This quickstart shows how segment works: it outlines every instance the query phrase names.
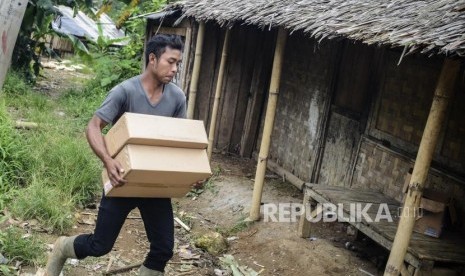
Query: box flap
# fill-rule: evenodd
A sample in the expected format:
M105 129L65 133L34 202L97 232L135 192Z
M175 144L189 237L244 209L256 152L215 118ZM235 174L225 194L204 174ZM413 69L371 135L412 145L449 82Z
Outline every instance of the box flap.
M125 144L134 144L160 146L205 149L208 147L208 140L203 121L150 115L131 113L124 113L121 117L108 132L104 139L109 153L113 157L122 149Z

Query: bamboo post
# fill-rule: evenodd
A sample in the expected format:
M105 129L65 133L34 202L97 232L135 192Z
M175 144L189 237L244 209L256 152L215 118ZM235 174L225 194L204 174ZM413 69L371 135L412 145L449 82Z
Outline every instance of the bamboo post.
M420 144L413 171L401 216L384 275L398 275L400 274L411 237L415 221L415 210L419 207L425 182L439 135L440 130L444 120L448 103L453 91L455 81L460 65L459 61L446 59L444 63L441 72L436 88L432 104Z
M193 119L196 99L198 88L198 82L202 57L202 53L204 37L205 29L205 22L200 22L196 42L196 46L194 62L191 83L189 91L189 97L187 111L187 119Z
M267 160L269 152L271 135L274 122L276 108L280 84L283 58L287 35L286 31L281 27L278 32L275 52L274 55L273 65L271 79L269 90L269 94L266 112L265 121L257 164L251 210L249 220L255 221L260 219L260 209L262 193L267 164Z
M0 45L0 89L2 88L8 68L9 68L14 47L24 15L28 2L28 0L2 0L0 3L0 34L1 38Z
M209 140L208 146L207 150L208 158L211 159L213 146L214 136L215 133L217 116L219 104L221 97L221 93L224 76L225 67L228 55L229 41L230 31L231 30L227 29L225 35L223 47L222 52L222 56L221 60L216 88L214 101L211 119L210 124L208 140Z

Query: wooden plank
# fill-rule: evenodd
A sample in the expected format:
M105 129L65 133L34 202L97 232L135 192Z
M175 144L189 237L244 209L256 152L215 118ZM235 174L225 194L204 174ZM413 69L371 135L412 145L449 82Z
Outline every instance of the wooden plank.
M239 86L236 107L230 140L229 152L240 154L241 139L243 131L248 104L248 101L252 79L257 48L259 43L263 36L263 32L253 27L247 27L247 36L245 44L244 51L242 58L240 85Z
M413 233L412 237L405 260L409 263L416 267L421 266L421 262L436 261L461 264L465 263L465 239L458 235L445 235L440 239L429 237L425 235L417 233ZM334 187L320 187L317 185L307 184L306 187L311 187L314 189L304 189L310 198L322 203L342 203L344 211L344 218L349 218L350 210L349 204L358 202L350 200L355 198L367 201L366 196L373 193L368 191L365 195L362 191L357 197L355 190L345 189L347 191L345 198L343 192L344 188ZM365 222L367 221L356 222L345 220L351 224L384 247L390 249L397 230L397 223L384 221L378 222ZM376 215L377 205L375 202L367 213L371 216ZM400 202L395 205L388 205L390 212L395 211ZM386 197L379 193L378 198ZM340 201L331 201L335 198ZM333 194L337 194L336 198Z
M222 43L222 36L220 33L220 29L214 25L210 24L206 24L206 33L204 43L204 47L200 72L202 73L199 79L198 89L196 103L197 108L194 113L194 117L205 122L206 129L209 129L209 124L211 109L213 103L214 91L214 85L218 76L218 69L221 56Z
M232 133L238 96L238 92L241 80L241 74L243 63L244 45L246 41L246 37L244 34L245 26L231 29L231 45L229 53L228 61L226 65L225 77L221 102L218 112L218 119L216 129L217 131L215 135L216 139L215 144L216 149L228 151L230 144L230 138Z
M254 62L254 68L249 92L250 94L247 105L247 109L245 117L241 140L240 155L244 157L251 157L257 139L261 115L265 100L265 92L269 84L273 54L274 37L275 33L273 32L262 33L262 39L257 42L259 45L255 54Z
M370 77L374 72L373 68L375 49L359 42L355 43L349 42L351 43L345 43L342 60L340 67L340 71L337 88L334 101L337 106L362 114L367 105Z
M317 182L321 184L332 184L349 187L349 179L352 160L356 157L359 141L361 136L360 131L360 122L351 118L344 116L333 111L331 111L328 128L324 146L324 153L321 162L321 167L318 173L319 174Z
M192 28L188 27L190 28L185 28L186 30L185 35L185 39L183 55L183 59L181 71L181 78L180 76L181 82L181 88L184 92L186 94L188 90L187 83L187 75L189 71L190 48L191 47L192 35Z
M341 199L358 201L363 202L383 203L387 203L391 205L396 205L400 206L400 203L393 199L385 196L378 192L374 192L364 191L359 190L345 189L341 187L342 189L333 188L329 186L324 188L314 188L315 191L321 193L325 193L325 191L331 191L326 196L336 199Z
M12 55L14 47L23 18L28 2L27 0L2 0L0 3L0 34L1 38L0 47L0 89L2 88L8 69L10 65Z
M465 263L465 244L463 239L449 240L440 239L434 240L434 238L426 237L423 239L412 239L410 244L413 250L423 259L446 262ZM416 237L425 236L420 234L414 233Z
M307 212L308 212L307 208L306 208L309 203L310 199L310 197L308 193L305 193L303 201L303 205L304 211L299 220L298 233L300 238L309 238L311 234L311 229L310 224L311 222L306 219Z
M345 193L341 191L333 191L328 197L334 200L344 200L356 202L369 202L378 204L385 203L392 205L401 206L395 200L388 198L387 198L380 196L373 196L373 198L371 198L365 194L359 193L352 191Z
M368 225L361 223L350 223L348 220L347 222L354 226L359 230L382 246L389 250L392 245L392 241L388 239L379 232L379 229L374 229ZM420 263L418 258L411 253L407 252L405 259L408 263L416 267L418 267ZM331 203L321 195L317 194L315 191L309 190L310 197L320 203ZM349 216L346 213L345 216Z
M158 29L158 33L167 34L173 34L183 36L185 37L187 32L187 28L166 27L165 27L154 28L155 33Z

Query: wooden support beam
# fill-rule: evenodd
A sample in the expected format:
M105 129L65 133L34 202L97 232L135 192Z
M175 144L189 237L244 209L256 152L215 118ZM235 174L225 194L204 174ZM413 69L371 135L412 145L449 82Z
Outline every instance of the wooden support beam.
M439 79L436 88L432 104L420 144L413 171L401 216L384 275L399 275L404 262L405 257L410 241L416 217L415 210L419 207L423 191L435 148L439 137L440 130L444 120L448 103L454 89L455 82L460 65L459 61L446 59L443 65Z
M299 178L283 168L276 163L271 160L267 160L267 168L276 173L277 174L282 177L283 181L288 181L301 191L302 191L305 185L305 181L304 181L300 179Z
M187 28L183 27L167 27L161 26L156 29L157 33L164 34L173 34L186 37Z
M198 88L198 81L200 73L201 62L202 58L202 53L204 37L205 29L205 23L200 21L197 35L195 53L193 69L191 83L189 91L189 95L187 111L187 119L193 119L194 115L195 105Z
M282 64L287 36L287 32L281 27L278 32L273 64L268 100L266 113L265 122L257 164L252 203L249 220L255 221L260 219L260 206L262 195L264 181L267 165L267 161L269 152L271 136L273 127L281 78Z
M299 223L298 233L299 237L304 238L309 238L311 234L311 223L313 222L309 221L316 218L323 212L323 209L321 205L319 205L315 204L316 207L312 210L311 209L311 203L314 202L310 194L306 189L305 192L303 201L303 205L302 207L304 208L303 213L300 218Z
M306 209L309 204L310 198L309 194L305 192L303 201L303 205L302 208L304 208L303 213L300 218L298 231L299 237L304 238L309 238L311 234L310 222L306 219L307 212L311 211Z
M207 150L208 158L211 159L212 152L213 148L214 136L215 133L217 116L221 95L225 69L228 55L229 41L230 31L231 30L227 29L225 35L223 47L222 52L222 56L221 60L216 88L214 101L211 118L208 138L209 142Z

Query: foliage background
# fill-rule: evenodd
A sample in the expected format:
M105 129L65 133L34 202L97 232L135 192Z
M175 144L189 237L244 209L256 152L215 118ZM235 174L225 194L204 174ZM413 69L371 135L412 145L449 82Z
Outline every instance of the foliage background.
M0 94L0 253L10 262L0 264L0 275L15 275L13 261L21 261L25 264L44 264L44 243L34 234L24 239L24 230L8 222L13 218L20 221L37 220L43 229L49 232L67 233L74 223L74 214L77 208L81 208L92 202L101 191L100 182L101 165L90 149L85 138L84 131L87 123L110 89L120 82L141 72L145 22L143 17L131 18L138 15L156 11L165 4L164 0L140 0L105 1L98 4L95 10L91 9L92 4L90 0L30 0L27 8L14 51L12 65ZM34 89L35 82L41 78L41 58L52 53L41 40L46 34L53 34L51 23L56 14L52 6L62 4L81 9L91 16L95 16L100 12L107 12L125 30L130 42L122 48L114 48L111 41L102 36L97 43L89 45L84 55L82 49L76 48L73 62L87 64L87 69L82 72L93 76L82 85L62 92L58 97L52 98L39 90ZM38 123L40 127L30 130L16 129L14 126L17 119L24 119ZM57 116L57 112L63 112L65 116Z

